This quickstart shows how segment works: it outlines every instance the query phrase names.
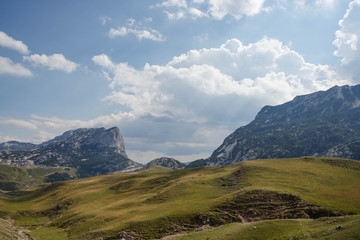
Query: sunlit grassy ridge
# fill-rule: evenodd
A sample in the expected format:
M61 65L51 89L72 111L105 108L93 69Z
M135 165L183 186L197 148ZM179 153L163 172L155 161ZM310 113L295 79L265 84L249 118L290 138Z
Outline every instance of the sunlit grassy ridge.
M237 214L244 214L243 218L248 221L256 219L271 219L279 216L273 213L267 214L261 212L276 207L283 208L288 202L305 205L300 209L283 210L291 215L281 215L291 219L296 210L302 214L313 206L319 206L337 214L360 214L360 162L350 160L309 158L292 159L256 160L223 167L200 168L172 171L159 167L136 173L107 175L65 182L56 183L31 191L18 193L22 197L0 197L0 217L12 217L17 225L26 226L31 230L30 235L37 239L65 239L91 239L111 237L115 239L126 237L134 237L140 239L152 239L182 232L189 232L205 225L218 226L239 220ZM261 215L257 218L247 213L248 203L253 198L257 203L255 211ZM297 221L273 222L282 226L298 225L302 220ZM233 207L244 207L239 213ZM230 231L233 225L223 226ZM286 199L278 204L279 199ZM306 204L299 200L305 200Z

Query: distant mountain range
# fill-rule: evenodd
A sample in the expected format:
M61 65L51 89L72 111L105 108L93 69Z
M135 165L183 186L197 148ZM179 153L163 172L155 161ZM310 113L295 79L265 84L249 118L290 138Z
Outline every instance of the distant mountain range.
M306 95L296 97L291 101L281 105L275 106L264 106L251 123L238 129L227 137L208 159L197 160L191 163L188 167L210 166L221 166L252 159L287 158L305 156L321 156L347 158L360 160L360 85L352 86L336 86L326 91L321 91Z
M142 167L142 165L129 159L125 151L125 146L123 138L118 127L114 127L109 129L101 128L83 128L75 130L71 130L46 142L37 145L28 143L13 142L1 143L0 161L5 164L20 166L57 167L70 167L76 169L78 177L84 177L104 174L119 171L133 171Z
M340 87L336 86L328 90L295 97L294 100L278 106L264 106L250 124L239 128L227 137L208 159L203 159L192 162L186 167L215 166L223 166L242 161L256 159L283 158L289 158L305 156L318 156L347 158L360 160L360 85L352 86L345 86ZM76 169L77 177L84 177L104 174L119 171L129 172L144 169L143 165L132 161L126 154L124 141L118 127L108 129L102 128L84 128L68 131L61 135L41 144L24 143L12 141L0 144L0 162L10 165L21 166L56 167L70 167ZM158 165L174 169L180 169L186 166L173 158L159 158L148 163L145 168Z
M15 141L7 141L9 142L0 143L0 151L27 151L32 150L38 147L36 146L38 145L30 143L26 143Z

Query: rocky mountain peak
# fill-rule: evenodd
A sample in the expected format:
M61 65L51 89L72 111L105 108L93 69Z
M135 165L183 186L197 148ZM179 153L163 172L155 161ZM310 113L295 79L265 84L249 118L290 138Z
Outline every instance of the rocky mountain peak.
M276 106L264 106L252 122L245 126L239 128L227 137L222 144L215 150L210 158L204 160L200 160L188 166L214 166L225 165L241 161L255 159L278 158L288 158L314 155L315 156L335 156L347 158L348 157L359 159L360 153L359 143L360 137L360 85L350 86L346 85L341 87L337 86L333 87L326 91L321 91L305 95L295 97L292 101Z
M126 154L124 140L118 127L113 127L108 129L102 128L82 128L67 131L51 140L35 146L26 151L16 151L0 152L0 161L5 164L9 164L19 166L39 166L52 167L59 166L76 168L78 176L85 177L114 172L117 171L133 171L143 166L131 160Z
M308 119L314 117L320 117L327 116L330 114L336 114L360 107L360 85L350 86L346 85L344 86L335 86L326 91L321 91L310 94L295 97L292 101L276 106L264 106L261 110L255 117L255 121L267 121L292 120L299 119L297 120Z
M107 147L116 148L119 153L127 157L125 150L125 145L123 137L118 127L114 127L107 129L103 128L81 128L74 130L70 130L65 132L61 135L56 137L53 139L43 143L40 145L44 146L55 143L66 142L73 143L74 148L95 147Z

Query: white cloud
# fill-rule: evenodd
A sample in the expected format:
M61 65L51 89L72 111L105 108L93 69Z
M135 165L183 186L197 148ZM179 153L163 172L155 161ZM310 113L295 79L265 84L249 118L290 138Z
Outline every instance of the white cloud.
M133 18L132 20L131 18L127 20L127 22L126 26L122 26L117 28L111 28L109 31L108 35L110 38L114 38L118 36L124 37L125 36L130 34L134 35L137 39L141 41L141 40L146 39L158 42L162 42L165 41L165 37L159 32L153 29L149 28L144 28L141 23L139 25Z
M335 6L335 2L336 4L335 0L316 0L315 3L316 6L327 9L333 9Z
M187 3L186 0L165 0L161 3L156 5L156 6L161 7L176 7L185 8L187 7Z
M359 39L360 35L360 0L355 0L350 3L346 13L343 18L339 22L340 30L335 32L336 38L333 43L338 49L334 52L335 56L342 57L342 63L346 64L350 62L359 57L360 43Z
M359 69L360 63L360 0L355 0L350 3L345 15L339 22L340 29L335 33L335 39L332 43L338 48L333 54L341 58L341 65L338 70L344 77L352 78L353 82L358 83L360 82L360 67Z
M111 21L111 18L108 16L101 16L100 19L100 21L102 25L106 25L107 23Z
M148 113L154 116L162 116L170 113L170 116L183 121L205 123L209 121L218 121L219 125L223 121L235 121L241 112L249 112L249 102L258 109L265 104L277 104L290 100L297 95L326 89L334 85L348 83L338 77L333 69L326 65L318 65L307 63L301 55L275 39L264 38L259 41L246 46L236 39L229 40L218 48L192 50L187 53L174 58L166 65L161 66L147 64L143 69L138 70L125 63L114 63L104 54L93 57L93 61L102 67L111 79L110 84L112 91L104 100L129 107L134 115L138 117ZM252 112L243 116L243 121L250 120L254 113ZM237 106L235 111L229 109L233 104Z
M0 143L11 141L17 141L26 142L22 139L20 139L15 137L7 136L0 132Z
M4 32L0 31L0 46L11 49L17 51L22 54L29 54L29 50L28 48L22 41L16 40L9 36Z
M71 72L75 71L78 66L78 64L66 59L63 54L55 54L48 56L44 54L40 55L38 54L34 54L29 56L24 56L23 59L32 63L36 65L42 65L47 67L51 70L58 70L63 71L67 73L71 73Z
M108 56L104 54L100 54L102 55L95 56L91 59L98 65L106 68L113 68L114 66L114 65Z
M303 10L314 11L318 13L324 12L324 10L331 10L335 8L339 0L296 0L292 1L286 0L276 0L274 1L258 0L188 0L164 0L160 3L154 6L164 8L164 12L167 16L169 20L179 20L185 18L189 18L196 19L205 17L209 17L216 20L221 20L227 16L231 16L238 20L244 17L254 16L263 12L268 13L275 9L280 9L285 10L290 7L294 6Z
M29 77L33 76L32 72L31 71L20 64L18 63L12 63L14 62L10 59L5 57L0 56L0 74L6 74L16 76L25 77Z
M237 19L239 19L243 17L244 16L252 16L257 14L261 12L265 0L255 0L251 1L237 0L209 0L209 11L212 16L216 19L221 19L225 17L227 15L231 15Z
M170 20L177 20L182 18L189 17L195 19L205 17L211 17L215 19L220 20L224 18L225 16L230 15L237 19L239 19L245 16L252 16L257 14L264 10L268 10L263 7L265 0L254 0L250 1L238 0L197 0L193 1L179 0L165 0L161 3L155 6L160 7L168 9L164 11L167 15Z
M32 123L28 121L15 119L0 119L0 124L5 125L17 127L23 128L30 129L34 130L38 128L37 127L36 124Z

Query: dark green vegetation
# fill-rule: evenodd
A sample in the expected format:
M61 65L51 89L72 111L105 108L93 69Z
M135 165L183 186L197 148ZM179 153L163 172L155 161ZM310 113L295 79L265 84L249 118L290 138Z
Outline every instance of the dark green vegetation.
M121 173L55 183L27 191L3 192L0 202L0 217L4 219L12 219L15 227L29 229L28 234L36 240L49 239L153 239L165 237L172 239L246 239L359 239L360 235L360 187L360 162L351 160L305 157L294 159L273 159L248 161L223 167L196 168L174 171L158 166L154 167L142 172L126 174Z
M289 158L305 156L319 156L347 158L360 160L360 85L354 86L344 86L340 87L336 86L326 91L322 91L302 96L297 96L294 100L278 106L266 106L261 110L250 124L239 128L225 139L223 143L219 148L215 150L210 158L193 162L189 167L208 166L222 166L245 160L254 159L283 158Z

